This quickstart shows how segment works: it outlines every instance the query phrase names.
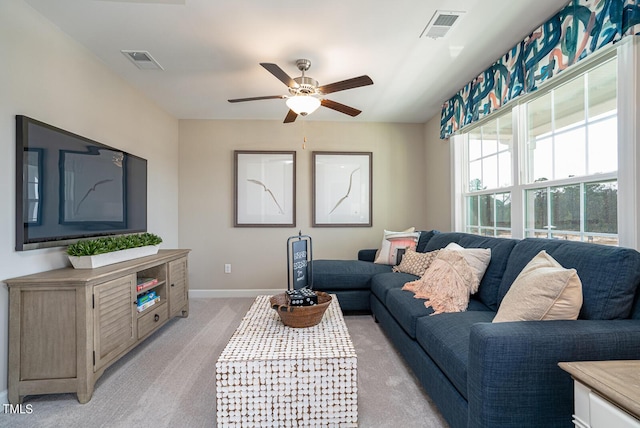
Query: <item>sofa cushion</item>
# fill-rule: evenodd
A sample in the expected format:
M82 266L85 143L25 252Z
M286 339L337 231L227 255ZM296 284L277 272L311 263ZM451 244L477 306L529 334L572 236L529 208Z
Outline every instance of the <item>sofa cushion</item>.
M391 314L405 331L412 339L416 339L416 321L420 318L435 313L431 307L426 308L424 299L415 299L413 292L395 288L388 291L385 303L388 310Z
M601 320L629 318L640 278L640 253L631 249L587 243L536 238L527 238L518 243L514 248L505 271L499 293L500 303L521 271L542 249L544 250L565 268L575 268L582 283L583 304L580 312L579 319Z
M478 300L475 296L471 296L468 307L467 308L467 312L472 311L474 311L493 312L495 316L495 311L494 311L485 305L482 301Z
M470 310L466 312L451 314L447 313L433 316L422 317L416 320L416 339L420 345L450 380L463 397L467 400L467 370L469 355L469 343L471 326L479 322L491 322L495 313L489 310ZM482 302L469 303L479 308Z
M391 266L356 260L316 260L312 262L313 274L313 285L314 289L323 290L338 290L369 289L371 285L371 278L375 275L379 273L391 272Z
M357 259L361 261L374 262L376 256L377 250L378 249L362 249L358 251L358 257Z
M480 283L480 286L476 297L492 310L496 311L498 307L498 293L507 261L512 250L519 241L514 239L487 237L462 233L439 233L434 235L429 241L426 246L425 251L431 251L443 248L451 242L455 242L465 248L491 248L491 260Z
M566 269L543 250L534 257L525 267L518 276L508 291L499 307L497 314L493 322L556 320L577 320L582 303L582 285L575 269Z
M634 319L640 319L640 291L639 289L636 293L635 302L632 309L631 314L631 318Z
M428 231L420 231L420 237L417 244L416 249L417 252L426 252L426 248L428 243L434 235L441 233L439 231L435 230L430 230Z
M420 318L434 314L434 310L430 307L426 308L424 299L416 299L412 292L403 290L398 288L394 288L387 291L385 304L388 310L397 321L403 329L412 339L416 339L416 322ZM476 299L469 299L468 311L492 312L491 319L496 314L485 305ZM437 318L447 314L432 315L431 318Z
M371 292L385 305L388 291L394 289L401 289L405 283L416 280L418 278L414 275L403 273L382 273L374 276L371 281Z

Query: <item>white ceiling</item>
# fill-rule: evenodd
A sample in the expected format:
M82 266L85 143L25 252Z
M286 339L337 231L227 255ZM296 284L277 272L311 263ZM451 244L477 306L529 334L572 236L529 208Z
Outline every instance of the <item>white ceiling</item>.
M308 58L313 62L307 75L316 79L321 85L365 74L373 79L374 85L331 94L327 98L364 111L356 119L323 107L304 120L333 120L422 123L439 114L442 103L563 6L568 0L326 0L313 2L297 0L24 0L94 54L108 67L178 119L283 119L288 110L283 100L267 100L230 104L226 99L287 94L287 87L260 66L260 62L276 63L293 78L299 75L294 62L299 58ZM444 39L418 38L436 10L461 11L466 12ZM164 67L164 71L139 69L122 54L121 50L146 50Z

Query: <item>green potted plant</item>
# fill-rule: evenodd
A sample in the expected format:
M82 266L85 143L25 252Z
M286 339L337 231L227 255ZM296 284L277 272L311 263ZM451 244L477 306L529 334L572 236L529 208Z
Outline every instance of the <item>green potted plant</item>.
M99 238L87 240L81 240L76 243L70 245L67 249L67 253L74 268L79 269L95 268L132 259L146 256L156 254L162 241L159 236L149 233L141 233L143 234L125 235Z

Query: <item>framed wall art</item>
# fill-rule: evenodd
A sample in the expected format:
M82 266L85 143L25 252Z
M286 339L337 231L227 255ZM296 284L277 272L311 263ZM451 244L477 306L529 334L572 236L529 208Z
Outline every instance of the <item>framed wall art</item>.
M234 227L296 227L296 200L295 196L296 186L296 151L234 151Z
M327 152L313 151L312 156L312 223L314 227L372 227L372 152Z
M60 224L81 224L86 225L93 223L100 225L108 224L112 227L125 227L127 208L126 170L127 166L122 152L94 146L88 146L86 151L81 151L60 150L59 174L60 178Z

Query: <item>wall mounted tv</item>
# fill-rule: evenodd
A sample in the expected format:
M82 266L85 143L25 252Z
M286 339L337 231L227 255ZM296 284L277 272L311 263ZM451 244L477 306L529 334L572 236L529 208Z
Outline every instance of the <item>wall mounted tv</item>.
M16 115L16 251L66 245L83 238L141 232L145 232L147 227L147 161L141 158L25 116Z

